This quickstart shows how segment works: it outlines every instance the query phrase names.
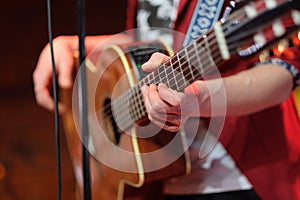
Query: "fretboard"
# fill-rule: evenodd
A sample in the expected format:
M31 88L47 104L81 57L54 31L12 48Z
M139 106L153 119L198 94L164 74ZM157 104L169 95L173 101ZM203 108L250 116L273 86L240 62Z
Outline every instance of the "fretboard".
M294 32L298 31L300 23L299 4L299 0L276 0L280 3L274 7L274 1L270 4L268 0L261 0L248 5L232 13L224 23L218 22L203 35L182 49L165 62L161 64L157 70L151 73L141 80L134 86L119 96L111 102L111 109L115 120L118 126L122 130L126 130L143 118L147 116L142 93L141 92L141 86L146 85L163 83L172 89L177 91L182 92L187 85L197 80L204 79L215 72L223 61L229 60L232 55L238 55L244 57L257 54L263 50L268 49L275 42L279 42L280 38L288 37ZM287 26L282 22L283 18L294 23ZM273 34L263 35L264 32ZM289 13L289 16L284 15Z
M147 116L146 108L145 108L143 96L141 92L141 87L146 84L146 85L163 83L172 89L181 92L183 91L185 87L196 80L200 80L208 74L221 62L219 49L215 39L213 30L208 32L208 33L188 45L159 66L157 70L149 74L141 80L133 87L128 90L112 101L112 110L114 118L118 126L122 130L126 130L132 126L135 123Z

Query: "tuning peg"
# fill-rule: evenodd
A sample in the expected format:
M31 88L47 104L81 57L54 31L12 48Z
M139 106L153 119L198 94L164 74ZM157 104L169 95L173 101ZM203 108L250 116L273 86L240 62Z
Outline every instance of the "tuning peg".
M300 49L300 30L299 30L292 39L292 41L293 45L299 47Z
M263 51L259 54L259 58L260 62L265 62L270 56L270 51L269 50L265 50Z
M273 53L275 56L279 56L282 55L282 54L289 45L289 41L286 39L282 40L273 48Z

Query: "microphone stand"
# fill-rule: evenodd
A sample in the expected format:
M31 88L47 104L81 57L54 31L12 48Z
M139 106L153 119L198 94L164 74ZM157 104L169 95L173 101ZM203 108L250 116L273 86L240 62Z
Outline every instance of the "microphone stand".
M86 52L85 47L84 41L85 37L85 25L84 4L84 0L77 0L77 15L78 13L77 20L78 26L79 48L79 65L80 63L78 78L78 86L79 110L80 124L82 143L82 158L83 174L84 200L91 200L90 172L90 166L89 153L85 146L89 147L88 146L89 136L89 130L87 116L88 109L87 108L87 95L86 72L86 66L84 62Z

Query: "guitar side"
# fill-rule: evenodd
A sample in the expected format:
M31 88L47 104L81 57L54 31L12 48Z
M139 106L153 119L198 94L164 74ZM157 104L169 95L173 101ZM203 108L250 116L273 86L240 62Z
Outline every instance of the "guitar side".
M174 139L174 134L163 131L159 134L151 135L155 129L145 129L141 126L133 125L128 128L126 123L122 124L123 119L131 114L130 110L123 112L114 112L115 104L110 103L118 99L122 100L122 94L125 93L137 83L138 79L134 72L133 67L125 62L128 58L121 48L111 47L105 51L102 55L100 64L97 63L95 69L101 71L101 77L97 85L96 93L93 100L95 107L91 108L97 112L97 124L100 125L101 131L92 131L91 140L91 153L100 152L100 157L92 157L91 166L93 186L93 195L95 198L112 199L124 199L132 197L131 195L138 195L139 191L144 191L148 184L161 187L161 181L166 178L183 174L190 168L190 166L187 154L183 154L179 159L162 169L151 171L147 170L150 168L155 168L157 163L169 157L173 152L163 152L158 156L150 160L144 155L150 152L154 152L160 149ZM290 0L280 4L278 8L269 10L265 12L260 6L254 7L248 7L237 15L233 15L227 23L223 24L219 23L205 35L205 38L216 38L216 40L207 41L201 38L192 43L169 60L162 64L158 70L141 82L137 87L130 91L136 92L142 84L163 82L160 76L161 72L168 75L168 70L174 71L191 72L185 77L186 73L181 73L179 78L191 77L190 82L201 78L198 72L210 72L209 64L206 68L201 67L203 63L201 59L197 60L194 55L199 55L199 50L204 49L214 53L212 57L217 66L224 61L229 60L231 56L236 55L243 57L255 55L262 51L270 47L281 38L285 38L287 34L273 34L273 41L266 37L265 40L257 40L257 31L262 33L269 28L264 28L263 24L272 24L274 16L281 15L280 11L284 11L287 6L300 5L294 0ZM299 28L299 11L292 13L295 23L293 29L288 29L287 32L296 32ZM118 150L122 150L132 153L128 156L122 156ZM184 140L178 139L177 143L185 150ZM110 160L111 164L99 162L96 158ZM132 100L129 94L128 99L119 102L126 104ZM131 170L127 171L118 170L118 165ZM147 192L144 192L150 199L157 198L157 194L153 192L154 197L148 196ZM185 82L178 89L179 92L186 86ZM239 48L245 46L243 42L246 42L248 48L244 49ZM137 137L147 135L152 137ZM259 23L261 18L266 19ZM245 28L250 29L245 32ZM178 77L174 74L174 78Z
M161 169L147 172L147 169L153 168L158 163L170 156L174 152L166 152L162 151L157 157L150 160L146 157L142 157L144 153L149 153L160 150L163 146L169 143L174 137L174 133L163 131L160 133L153 135L154 126L140 129L134 125L125 133L115 133L116 129L111 117L102 112L104 107L112 100L134 85L138 80L134 72L133 66L129 64L129 57L119 46L111 46L101 54L101 63L98 63L95 67L102 72L97 87L95 95L95 111L97 111L97 118L103 132L95 134L92 133L90 143L94 152L102 152L101 156L109 156L110 162L131 170L135 173L122 171L99 161L98 157L90 156L92 195L95 199L128 199L133 198L150 199L157 198L162 196L162 183L163 179L188 173L190 169L190 165L187 152L185 153L173 163ZM75 171L75 175L79 173L77 169L82 169L81 162L81 139L74 123L71 95L72 91L62 91L62 98L67 107L67 111L63 116L63 122L66 134L68 144ZM133 153L129 156L121 156L113 147ZM184 138L180 138L176 143L184 148ZM78 195L82 194L82 183L81 177L77 175L77 179L81 180L78 187L81 191ZM139 134L151 135L151 137L138 137ZM93 73L90 69L87 73ZM144 191L151 191L151 195L150 193Z

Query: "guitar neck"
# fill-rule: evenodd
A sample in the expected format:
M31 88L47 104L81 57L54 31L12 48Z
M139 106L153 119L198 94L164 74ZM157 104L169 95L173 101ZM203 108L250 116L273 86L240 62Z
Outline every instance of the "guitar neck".
M206 77L211 73L215 72L223 61L229 60L232 55L238 55L242 57L254 56L263 50L268 48L273 44L278 42L280 38L287 38L291 32L299 30L300 21L299 4L298 0L278 0L277 7L275 1L271 4L266 0L260 0L233 13L227 21L222 24L218 22L203 35L182 49L169 59L160 65L158 69L141 80L133 87L125 92L112 102L112 110L114 114L115 120L119 128L124 131L131 127L135 123L147 116L142 93L141 92L141 86L146 85L163 83L169 87L177 91L182 92L186 86L195 81ZM290 26L285 27L281 17L293 22ZM272 37L263 34L272 31ZM244 49L245 44L248 48Z
M121 130L126 130L134 124L147 116L146 108L145 108L143 96L141 92L141 87L144 85L157 84L162 83L175 90L181 92L191 83L202 78L213 71L216 67L222 60L220 51L216 39L215 41L214 31L210 30L204 35L188 45L175 54L159 66L157 70L149 74L141 80L133 87L125 92L112 102L112 109L114 113L115 120Z
M163 83L174 90L182 92L186 86L193 82L202 78L213 70L213 66L217 65L222 61L220 58L220 52L215 40L214 32L211 31L204 35L181 50L169 59L159 66L157 70L150 74L139 82L137 86L138 88L145 84L156 84ZM210 37L210 41L208 40Z

